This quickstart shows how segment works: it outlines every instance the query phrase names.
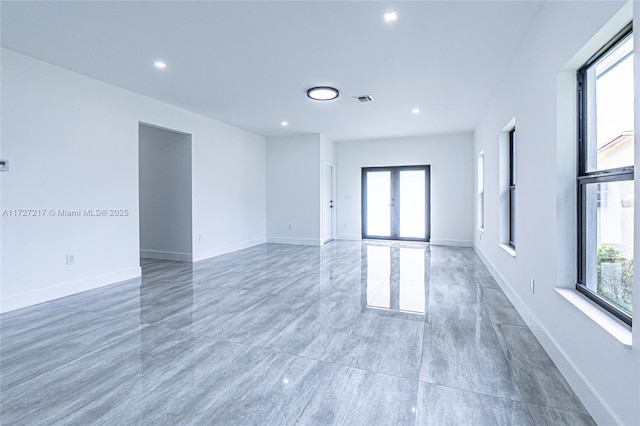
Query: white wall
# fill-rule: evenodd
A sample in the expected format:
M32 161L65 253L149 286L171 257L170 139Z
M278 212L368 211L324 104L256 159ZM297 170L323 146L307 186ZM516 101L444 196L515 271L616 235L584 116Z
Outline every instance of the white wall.
M182 261L192 261L192 203L191 184L192 170L191 136L141 124L139 128L139 197L140 219L140 245L141 257Z
M475 192L472 175L474 168L475 158L472 153L472 134L453 134L452 135L426 136L409 138L344 142L337 142L337 238L342 239L361 239L361 171L362 167L417 165L430 165L431 189L431 243L436 244L445 244L470 246L473 238L473 200Z
M485 172L485 233L475 232L474 243L477 251L488 265L507 294L599 424L640 424L640 374L638 370L638 330L633 348L627 347L569 301L576 278L575 235L575 96L574 86L576 68L594 52L582 48L588 44L594 49L630 20L630 8L617 18L608 35L590 41L624 4L613 2L546 2L533 24L510 68L494 94L474 135L474 157L484 150ZM499 133L514 116L517 121L516 170L517 194L517 237L515 258L499 247ZM570 296L562 296L556 288L567 288ZM535 278L535 293L530 292L529 280ZM635 311L640 312L640 296L635 301ZM582 60L575 61L576 55L582 55ZM636 231L636 249L639 235Z
M321 166L321 138L319 134L274 138L269 138L267 142L267 238L269 242L279 243L315 245L320 244L320 234Z
M320 133L321 155L321 160L335 166L336 162L336 143L331 139L325 135L321 134Z
M138 123L143 122L192 135L193 235L203 234L203 241L193 241L193 258L197 260L264 242L266 237L265 138L237 128L115 87L10 51L2 49L2 156L11 162L12 170L2 175L2 208L7 209L129 209L128 217L55 217L2 217L2 312L119 281L139 276L138 175ZM64 265L66 253L76 254L75 266Z

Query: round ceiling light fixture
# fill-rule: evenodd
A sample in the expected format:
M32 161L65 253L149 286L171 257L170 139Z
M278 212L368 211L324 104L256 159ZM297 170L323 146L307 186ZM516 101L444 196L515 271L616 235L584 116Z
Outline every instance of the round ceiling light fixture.
M311 99L321 101L326 101L336 99L339 95L338 89L332 87L324 86L317 86L319 87L314 87L307 90L307 96Z

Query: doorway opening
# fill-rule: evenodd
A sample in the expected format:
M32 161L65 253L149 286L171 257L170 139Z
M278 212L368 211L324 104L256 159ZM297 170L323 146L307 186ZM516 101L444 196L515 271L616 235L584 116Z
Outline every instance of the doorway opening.
M430 238L430 166L426 165L419 166L373 167L362 169L362 239L377 239L419 241L429 242Z
M150 125L139 123L139 208L140 258L146 258L192 262L192 249L192 139L191 135Z

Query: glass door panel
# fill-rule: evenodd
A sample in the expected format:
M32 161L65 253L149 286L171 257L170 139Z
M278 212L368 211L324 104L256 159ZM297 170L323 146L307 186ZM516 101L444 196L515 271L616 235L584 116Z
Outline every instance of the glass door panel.
M425 212L426 203L425 202L425 170L399 170L399 238L425 238L426 219Z
M366 194L366 233L368 236L391 237L391 171L368 171L366 177L367 181Z

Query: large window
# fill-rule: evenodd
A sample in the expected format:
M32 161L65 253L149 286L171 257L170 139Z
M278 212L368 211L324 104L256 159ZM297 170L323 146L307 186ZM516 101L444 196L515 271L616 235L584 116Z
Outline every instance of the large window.
M516 211L515 207L516 199L515 166L515 126L509 133L509 210L509 234L508 245L515 249L516 233Z
M578 240L579 252L577 289L591 299L628 324L632 325L632 302L634 219L634 88L632 27L630 23L586 63L577 73L578 91Z
M478 187L478 227L480 230L484 230L484 153L481 153L478 157L477 173L478 173L477 179Z

